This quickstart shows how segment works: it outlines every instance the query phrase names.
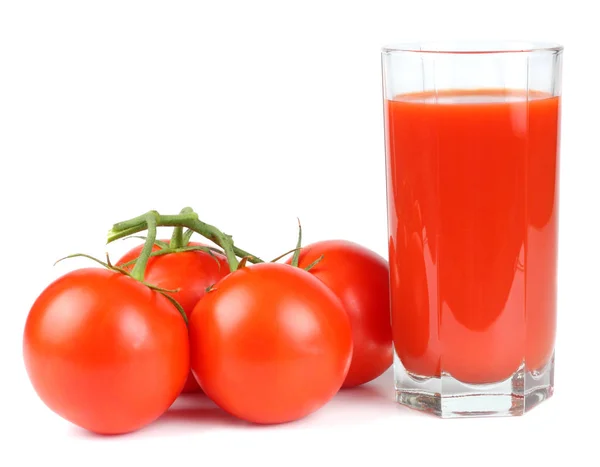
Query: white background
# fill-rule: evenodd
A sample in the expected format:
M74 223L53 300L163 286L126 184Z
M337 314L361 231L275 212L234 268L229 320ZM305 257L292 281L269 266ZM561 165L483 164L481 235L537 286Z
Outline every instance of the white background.
M139 465L152 460L167 465L345 465L437 465L441 461L466 465L523 465L527 462L591 458L586 465L595 463L600 382L598 370L600 262L598 221L600 194L598 135L600 100L596 18L578 1L326 1L278 2L252 1L2 1L0 5L0 230L2 237L0 360L0 466L45 462L50 465ZM277 427L252 427L235 422L205 401L188 400L154 425L132 435L106 438L89 435L50 412L36 397L25 374L21 352L22 327L32 301L53 278L87 262L74 261L53 267L55 259L75 251L103 255L105 233L112 223L155 209L169 214L191 204L204 219L235 235L238 245L269 258L294 247L297 215L303 220L306 242L330 238L350 238L386 256L386 221L380 63L379 47L389 42L452 38L552 40L565 44L560 222L559 297L556 396L522 418L439 420L393 404L391 374L364 389L343 393L317 413L299 422ZM122 241L109 249L115 257L132 244Z

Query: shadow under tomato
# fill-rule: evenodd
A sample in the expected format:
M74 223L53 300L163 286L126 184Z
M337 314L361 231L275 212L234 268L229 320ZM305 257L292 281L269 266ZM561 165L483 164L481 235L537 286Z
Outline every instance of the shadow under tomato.
M199 431L203 429L213 429L217 427L224 427L233 428L238 427L246 429L263 426L249 423L234 417L221 409L202 393L182 394L165 413L153 422L139 430L129 433L117 435L103 435L94 433L75 426L72 427L73 435L80 438L92 438L105 439L127 437L160 435L160 436L172 434L177 435L182 432Z
M182 394L175 402L168 411L164 414L149 427L159 427L161 430L168 425L179 426L187 426L192 425L197 428L206 425L212 427L238 427L249 428L258 426L239 419L229 414L220 408L205 395L201 393L197 394Z
M183 432L187 433L217 428L262 429L274 428L278 429L287 428L294 429L325 425L334 426L338 424L357 423L387 416L392 412L401 413L401 416L431 416L402 406L395 402L393 386L393 375L390 369L374 381L361 386L341 389L335 397L324 408L330 407L336 415L319 420L320 410L298 421L274 425L253 424L237 418L222 410L203 393L183 394L176 400L169 410L155 421L142 429L135 432L121 435L98 435L74 426L73 431L75 436L83 438L114 438L139 436L168 435L179 435Z

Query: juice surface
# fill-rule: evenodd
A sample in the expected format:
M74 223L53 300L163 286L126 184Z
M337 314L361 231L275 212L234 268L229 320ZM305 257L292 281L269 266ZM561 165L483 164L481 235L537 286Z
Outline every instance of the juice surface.
M509 377L524 363L528 370L541 369L552 356L555 338L558 181L558 146L560 98L541 93L492 89L487 90L408 94L386 101L390 273L392 298L392 322L395 350L405 368L411 373L422 376L438 376L444 372L465 383L485 383L501 381Z

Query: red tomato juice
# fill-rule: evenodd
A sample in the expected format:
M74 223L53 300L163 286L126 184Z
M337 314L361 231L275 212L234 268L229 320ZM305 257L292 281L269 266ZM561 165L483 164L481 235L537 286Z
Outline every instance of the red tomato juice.
M548 363L553 353L556 322L557 211L558 205L558 146L560 99L540 92L493 89L487 90L405 94L386 102L390 275L392 299L392 324L395 350L406 370L418 376L439 376L444 373L466 383L487 383L501 381L509 377L524 363L527 370L538 370Z

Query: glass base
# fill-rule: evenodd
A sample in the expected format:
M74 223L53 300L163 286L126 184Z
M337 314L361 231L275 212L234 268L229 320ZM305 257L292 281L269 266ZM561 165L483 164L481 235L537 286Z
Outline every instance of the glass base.
M431 413L444 418L503 416L517 416L523 414L553 395L554 383L554 355L546 366L540 371L527 372L522 364L511 377L501 382L488 384L465 384L444 373L441 377L423 377L409 373L402 365L399 358L394 353L394 368L396 395L397 402L411 408Z

